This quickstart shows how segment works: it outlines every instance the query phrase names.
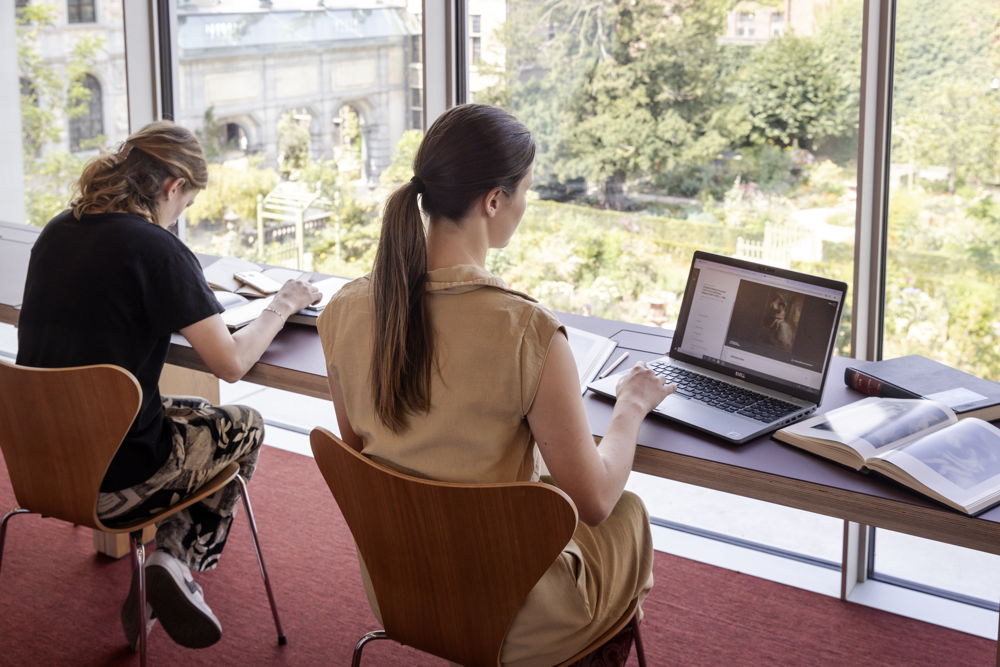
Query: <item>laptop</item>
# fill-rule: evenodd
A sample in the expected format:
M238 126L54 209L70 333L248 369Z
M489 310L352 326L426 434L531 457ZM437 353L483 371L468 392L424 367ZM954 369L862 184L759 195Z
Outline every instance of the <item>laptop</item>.
M843 282L700 251L694 253L677 324L668 354L646 365L679 388L655 408L652 413L739 444L798 420L814 412L819 405L836 338L847 287ZM589 390L613 398L622 372L588 384Z

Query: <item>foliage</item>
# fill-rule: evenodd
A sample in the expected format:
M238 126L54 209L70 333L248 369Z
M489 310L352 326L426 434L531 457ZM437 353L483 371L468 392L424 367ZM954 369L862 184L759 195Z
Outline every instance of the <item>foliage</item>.
M273 189L277 182L277 176L273 170L262 166L262 160L258 156L247 159L241 166L213 163L208 165L208 186L195 198L186 215L190 225L195 226L202 224L218 224L225 220L231 220L241 227L253 227L256 223L257 197L265 195Z
M286 111L280 117L278 123L278 142L279 170L283 179L294 180L298 177L299 172L307 166L310 157L309 150L310 134L308 120L299 117L299 114L294 111Z
M57 13L54 7L45 4L31 3L16 11L18 71L21 82L20 106L22 125L22 157L26 184L25 200L28 222L41 226L65 207L70 197L72 186L86 161L83 156L49 148L63 139L64 119L77 117L86 113L91 93L82 84L84 76L93 69L97 57L104 45L102 38L86 35L79 36L72 43L63 70L57 70L44 60L38 48L43 30L55 24ZM83 148L100 146L106 139L102 136L87 142Z
M569 2L554 0L536 3L520 0L507 12L512 18L505 34L508 57L507 78L490 93L492 101L505 103L534 131L540 149L536 181L565 181L579 175L598 185L601 205L621 210L626 205L622 190L625 181L647 178L655 179L676 169L685 170L712 160L728 143L732 128L741 124L720 105L716 80L719 74L718 37L724 23L726 1L687 0L669 3L659 0ZM568 100L564 105L552 105L554 99Z
M223 146L220 140L221 134L221 127L215 117L214 106L210 106L204 110L202 126L194 131L201 145L207 161L211 162L220 160L223 155Z
M847 127L847 119L839 117L844 91L839 87L836 71L819 42L810 38L790 36L770 40L755 50L749 63L741 73L735 86L739 96L746 100L751 127L746 139L752 144L775 144L781 147L798 147L813 151L825 138L842 134Z
M380 176L380 183L390 189L394 189L409 180L413 175L413 165L416 154L424 134L418 130L407 130L401 136L397 143L392 161Z

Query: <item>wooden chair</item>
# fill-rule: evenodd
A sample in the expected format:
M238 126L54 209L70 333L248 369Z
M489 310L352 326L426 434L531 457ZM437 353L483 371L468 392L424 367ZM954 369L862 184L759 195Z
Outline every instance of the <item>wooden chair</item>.
M1 566L8 520L18 514L37 513L108 533L129 533L133 571L138 583L139 628L146 628L145 549L141 538L143 529L197 502L234 481L239 484L280 644L286 643L261 551L255 523L244 480L238 475L239 465L233 462L194 492L155 516L122 524L107 525L98 518L96 508L100 485L108 467L139 409L142 390L131 373L112 364L53 369L30 368L0 360L0 444L19 507L7 513L0 523L0 562ZM138 646L141 664L146 665L146 632L140 632Z
M367 568L385 628L365 635L355 647L352 666L359 667L363 646L372 640L389 638L459 664L474 666L499 665L501 649L509 627L529 592L571 539L577 524L577 510L567 495L552 485L531 482L475 484L437 482L405 475L371 461L325 429L317 428L311 432L311 446L317 464L340 507ZM614 628L570 660L575 662L594 651L630 623L637 632L633 608ZM641 657L641 643L635 643Z

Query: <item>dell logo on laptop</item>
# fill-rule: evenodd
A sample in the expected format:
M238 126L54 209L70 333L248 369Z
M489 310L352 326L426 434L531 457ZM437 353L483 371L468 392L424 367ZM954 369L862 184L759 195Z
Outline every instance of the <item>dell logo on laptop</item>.
M742 372L738 371L734 371L736 377L742 379L746 379L746 375Z

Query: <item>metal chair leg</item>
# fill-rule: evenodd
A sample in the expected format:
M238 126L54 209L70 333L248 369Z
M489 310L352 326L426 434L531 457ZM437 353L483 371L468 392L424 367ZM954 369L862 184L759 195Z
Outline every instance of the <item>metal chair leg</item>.
M361 656L364 646L371 641L382 639L390 639L389 635L383 630L368 632L359 640L355 647L352 659L352 667L360 667L361 661Z
M136 597L136 602L138 606L138 648L140 656L140 667L146 667L147 659L147 636L146 629L148 620L146 614L147 605L146 584L144 567L145 563L145 548L142 538L142 529L130 532L130 551L132 562L133 572L136 577L138 593Z
M640 624L637 618L633 617L632 621L634 642L636 651L636 655L639 667L646 667L646 664L644 652L640 631Z
M247 514L248 521L253 539L260 571L263 580L273 617L277 634L278 645L287 645L287 639L283 632L278 611L261 550L257 528L249 497L245 480L241 475L237 475L235 479L239 484L241 495Z
M4 552L6 531L9 519L18 514L30 513L30 510L19 508L15 508L5 514L0 524L0 569L2 569L2 561Z

